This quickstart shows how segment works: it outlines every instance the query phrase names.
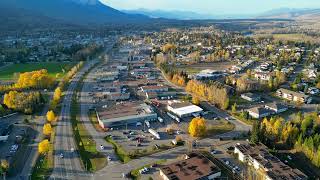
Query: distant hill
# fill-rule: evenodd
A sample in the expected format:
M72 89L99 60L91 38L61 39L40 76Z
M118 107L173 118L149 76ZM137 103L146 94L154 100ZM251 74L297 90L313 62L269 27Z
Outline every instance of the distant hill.
M258 16L257 17L257 18L280 19L285 19L304 20L320 20L320 9L296 9L284 8L280 8L282 9L277 9L266 12Z
M117 10L110 7L102 3L98 0L0 0L0 5L1 9L5 9L5 11L1 12L0 21L2 22L8 17L14 20L28 23L28 19L36 18L43 23L50 23L42 21L58 21L64 23L82 25L87 25L96 24L101 25L113 23L115 24L136 23L148 21L151 19L147 16L141 15L130 15ZM17 14L14 12L18 12Z
M220 17L210 15L208 14L204 14L188 11L174 11L156 10L141 9L137 9L135 10L122 10L122 12L129 14L140 14L145 15L152 18L159 18L174 19L181 20L200 19L216 19Z

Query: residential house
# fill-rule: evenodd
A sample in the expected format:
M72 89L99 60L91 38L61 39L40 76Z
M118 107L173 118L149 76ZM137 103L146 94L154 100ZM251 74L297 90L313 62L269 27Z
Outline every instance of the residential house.
M301 93L297 92L282 88L281 88L277 90L277 96L288 100L290 101L302 103L307 103L307 104L311 103L312 99L311 97L303 93Z
M256 144L257 145L251 144L241 144L239 143L235 145L234 153L238 155L238 159L242 162L247 164L249 166L253 166L256 171L259 175L263 176L263 179L270 180L287 179L302 180L306 180L309 178L298 169L294 169L284 163L279 159L275 156L269 153L268 148L264 145L260 143Z
M251 102L260 101L261 99L262 98L258 95L253 93L244 93L246 94L241 94L241 98L245 99L246 100Z
M263 107L253 107L255 108L251 108L247 110L247 111L251 117L259 119L262 118L266 117L272 114L272 111Z
M266 104L265 107L265 108L273 111L275 113L273 114L278 114L284 112L288 110L288 107L285 105L278 103L268 103L270 104Z

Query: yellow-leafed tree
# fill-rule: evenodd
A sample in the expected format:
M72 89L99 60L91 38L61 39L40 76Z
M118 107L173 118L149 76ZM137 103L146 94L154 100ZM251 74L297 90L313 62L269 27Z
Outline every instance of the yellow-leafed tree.
M53 96L54 101L60 101L62 94L62 92L60 87L57 87L54 92L54 98Z
M9 162L6 160L1 160L1 169L3 172L7 172L9 169Z
M38 144L38 151L40 154L44 154L48 152L49 150L50 144L48 140L46 139L42 141Z
M54 122L56 119L55 113L52 111L48 111L46 115L48 121L50 122Z
M200 100L199 97L195 96L192 96L192 103L196 105L199 105L200 104Z
M188 127L189 132L192 137L202 137L206 135L206 122L204 118L196 117L198 118L193 118L189 125L189 129Z
M43 126L43 134L47 136L48 136L52 133L52 129L51 124L47 123Z

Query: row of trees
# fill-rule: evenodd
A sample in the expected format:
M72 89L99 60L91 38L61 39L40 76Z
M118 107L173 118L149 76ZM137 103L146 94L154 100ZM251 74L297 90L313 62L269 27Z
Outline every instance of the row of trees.
M51 88L55 83L55 78L51 77L46 69L42 69L42 70L27 72L19 74L19 77L16 83L12 85L1 85L0 88L0 92L6 92L10 90L32 89L38 89Z
M32 88L39 89L50 88L54 85L55 81L55 79L51 77L46 69L43 69L41 70L29 72L21 73L18 80L14 86L14 87L19 89Z
M175 84L179 86L185 86L188 81L189 81L188 76L188 74L182 71L180 71L173 67L168 65L169 64L163 63L160 66L161 70L163 71L166 76L168 80Z
M54 92L53 97L50 103L50 109L52 109L48 111L46 115L47 123L44 124L43 129L43 133L46 137L45 139L41 141L38 145L38 152L43 155L46 155L50 150L50 146L52 146L52 145L49 140L54 130L53 124L58 120L55 114L55 111L57 111L57 107L58 105L61 101L62 96L62 92L66 85L83 65L83 62L81 61L69 71L59 84L57 88L56 88Z
M297 113L293 119L289 121L285 122L283 118L277 117L273 117L269 119L265 118L263 120L260 124L258 123L254 123L251 137L251 141L254 142L260 141L266 144L276 146L274 145L281 144L285 145L289 148L293 148L297 151L303 152L312 162L315 166L320 167L320 119L317 115L317 113L311 113L303 115L301 113Z
M205 84L199 81L195 80L190 80L187 84L185 90L188 92L193 94L193 95L206 100L217 105L221 108L223 109L227 109L229 106L229 96L226 88L221 84L216 82L212 82L207 84Z
M40 92L31 92L27 93L14 91L10 91L10 92L4 95L4 99L3 102L7 107L16 111L19 111L24 113L29 114L33 113L36 109L44 103L44 100Z

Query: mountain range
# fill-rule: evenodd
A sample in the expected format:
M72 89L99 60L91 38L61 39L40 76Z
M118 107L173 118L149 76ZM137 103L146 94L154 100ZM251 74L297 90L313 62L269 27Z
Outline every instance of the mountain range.
M214 15L198 13L187 11L145 10L147 9L127 10L119 11L102 3L98 0L0 0L0 30L12 30L22 28L26 29L37 28L47 28L59 26L65 27L66 25L71 26L82 26L91 27L109 25L120 25L135 24L149 26L153 23L158 24L162 22L177 23L177 21L173 21L173 19L183 20L198 19L196 20L205 19L273 19L314 20L320 20L320 9L293 9L283 8L274 10L259 14L225 15Z
M158 10L138 9L134 10L121 10L128 14L140 14L148 16L154 18L161 18L174 19L185 20L196 19L200 20L205 19L290 19L294 20L299 19L301 20L306 19L320 18L320 9L296 9L284 8L280 8L261 13L255 14L213 14L198 13L190 11L184 11L174 10L170 11Z
M112 23L117 24L142 22L151 20L148 16L141 15L137 15L127 14L112 8L102 3L98 0L0 0L1 19L10 17L11 21L21 21L26 13L28 18L32 18L45 20L50 21L58 21L64 23L80 25L100 25Z

